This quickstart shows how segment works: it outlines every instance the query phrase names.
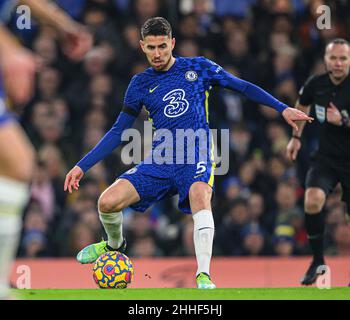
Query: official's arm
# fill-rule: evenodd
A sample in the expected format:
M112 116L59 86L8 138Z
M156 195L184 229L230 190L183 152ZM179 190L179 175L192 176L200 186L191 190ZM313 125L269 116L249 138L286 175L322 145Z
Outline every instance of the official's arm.
M294 128L292 134L292 138L300 139L301 136L303 131L306 124L306 122L304 121L297 121L298 128L299 128L297 132ZM310 111L310 106L301 105L298 99L295 105L295 108L303 112L308 115L309 115Z

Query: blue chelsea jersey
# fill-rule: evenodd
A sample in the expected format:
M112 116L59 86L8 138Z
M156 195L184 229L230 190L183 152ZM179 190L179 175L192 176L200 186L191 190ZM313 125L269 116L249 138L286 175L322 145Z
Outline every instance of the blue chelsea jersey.
M239 92L256 103L269 106L281 112L288 107L258 86L233 76L218 65L210 60L203 57L186 58L178 56L169 71L157 71L153 68L149 68L133 77L126 92L124 100L124 108L113 126L95 147L77 164L85 172L92 166L106 156L120 144L122 131L130 127L144 105L156 130L156 136L153 137L153 148L160 144L166 148L175 148L177 153L177 146L179 142L176 129L182 129L184 136L191 129L195 132L196 141L193 146L189 143L191 148L195 148L196 154L204 154L209 156L209 150L212 150L212 141L209 128L209 112L208 101L209 91L212 86L218 86ZM169 130L172 134L172 139L168 139L164 129ZM202 139L204 131L207 140ZM158 130L161 131L157 138ZM212 151L209 157L212 158Z
M18 1L12 0L0 0L0 26L2 23L6 23L9 19L11 15L11 10L12 12L13 8ZM0 98L4 98L4 93L2 79L1 80L2 75L0 73ZM1 105L0 108L3 107L3 102L0 101Z
M10 18L11 14L11 13L14 7L18 1L14 0L0 0L0 24L3 22L7 23Z
M155 129L167 129L171 131L178 129L209 129L209 118L208 101L209 91L211 87L219 77L219 73L222 72L222 68L213 62L203 57L187 58L177 57L172 67L167 71L157 71L153 68L149 68L143 72L133 77L130 83L124 99L124 104L138 113L144 105Z

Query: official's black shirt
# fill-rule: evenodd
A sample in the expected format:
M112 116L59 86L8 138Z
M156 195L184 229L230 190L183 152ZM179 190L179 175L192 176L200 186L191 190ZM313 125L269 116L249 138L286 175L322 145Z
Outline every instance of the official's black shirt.
M300 91L299 104L312 107L316 118L315 120L319 122L319 141L318 154L334 158L336 160L350 160L350 128L348 127L337 126L327 122L327 109L331 101L338 108L340 112L347 116L350 116L350 75L342 82L338 85L333 85L328 73L317 76L313 76L308 79Z

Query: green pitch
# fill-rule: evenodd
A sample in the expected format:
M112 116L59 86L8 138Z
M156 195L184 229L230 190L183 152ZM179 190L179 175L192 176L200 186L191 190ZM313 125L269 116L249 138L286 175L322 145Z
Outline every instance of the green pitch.
M230 288L210 290L186 289L182 288L146 289L119 289L114 290L110 289L61 289L31 290L27 289L17 290L13 289L13 293L18 299L29 300L350 300L350 287L339 287L328 289L320 289L313 287L302 287L298 288L246 288L242 289L236 288Z

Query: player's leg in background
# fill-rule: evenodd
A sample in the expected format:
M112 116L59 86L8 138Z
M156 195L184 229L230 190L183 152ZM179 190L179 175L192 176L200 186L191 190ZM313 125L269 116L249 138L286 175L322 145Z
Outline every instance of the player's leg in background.
M305 223L309 241L313 255L313 261L319 264L324 264L323 244L325 225L324 218L321 212L325 203L326 199L326 193L320 188L313 187L306 189L305 196L304 206L305 214Z
M194 244L198 267L196 274L196 276L203 272L210 276L210 266L215 228L214 223L211 206L212 188L207 183L198 181L192 184L189 191L189 198L191 210L194 222Z
M27 203L29 192L29 183L32 175L34 163L34 152L32 146L19 125L13 121L4 123L0 124L0 299L8 294L9 280L13 259L15 258L21 227L23 209Z
M114 183L101 194L98 203L98 208L99 216L108 237L108 246L113 249L117 249L123 244L123 234L122 229L123 215L122 210L130 205L139 201L140 197L132 183L125 179L119 179Z
M306 187L304 201L305 221L305 225L308 237L309 244L312 252L313 258L311 264L301 280L301 285L311 285L316 281L320 271L319 266L323 266L325 264L324 257L324 242L325 220L323 209L327 196L334 188L339 181L337 171L335 170L331 160L321 157L317 157L308 170L305 183Z
M348 165L345 170L340 173L342 177L340 180L341 184L342 192L342 200L345 204L345 210L346 214L345 218L346 222L350 225L350 165Z
M349 195L350 197L349 188L347 191L347 197L345 201L346 205L346 207L345 220L348 226L350 226L350 199ZM350 287L350 281L348 284L348 287ZM344 193L344 188L343 191Z
M350 225L350 181L349 170L346 170L344 173L342 180L341 178L342 196L342 200L345 204L345 222L349 227ZM350 282L349 285L350 287Z

